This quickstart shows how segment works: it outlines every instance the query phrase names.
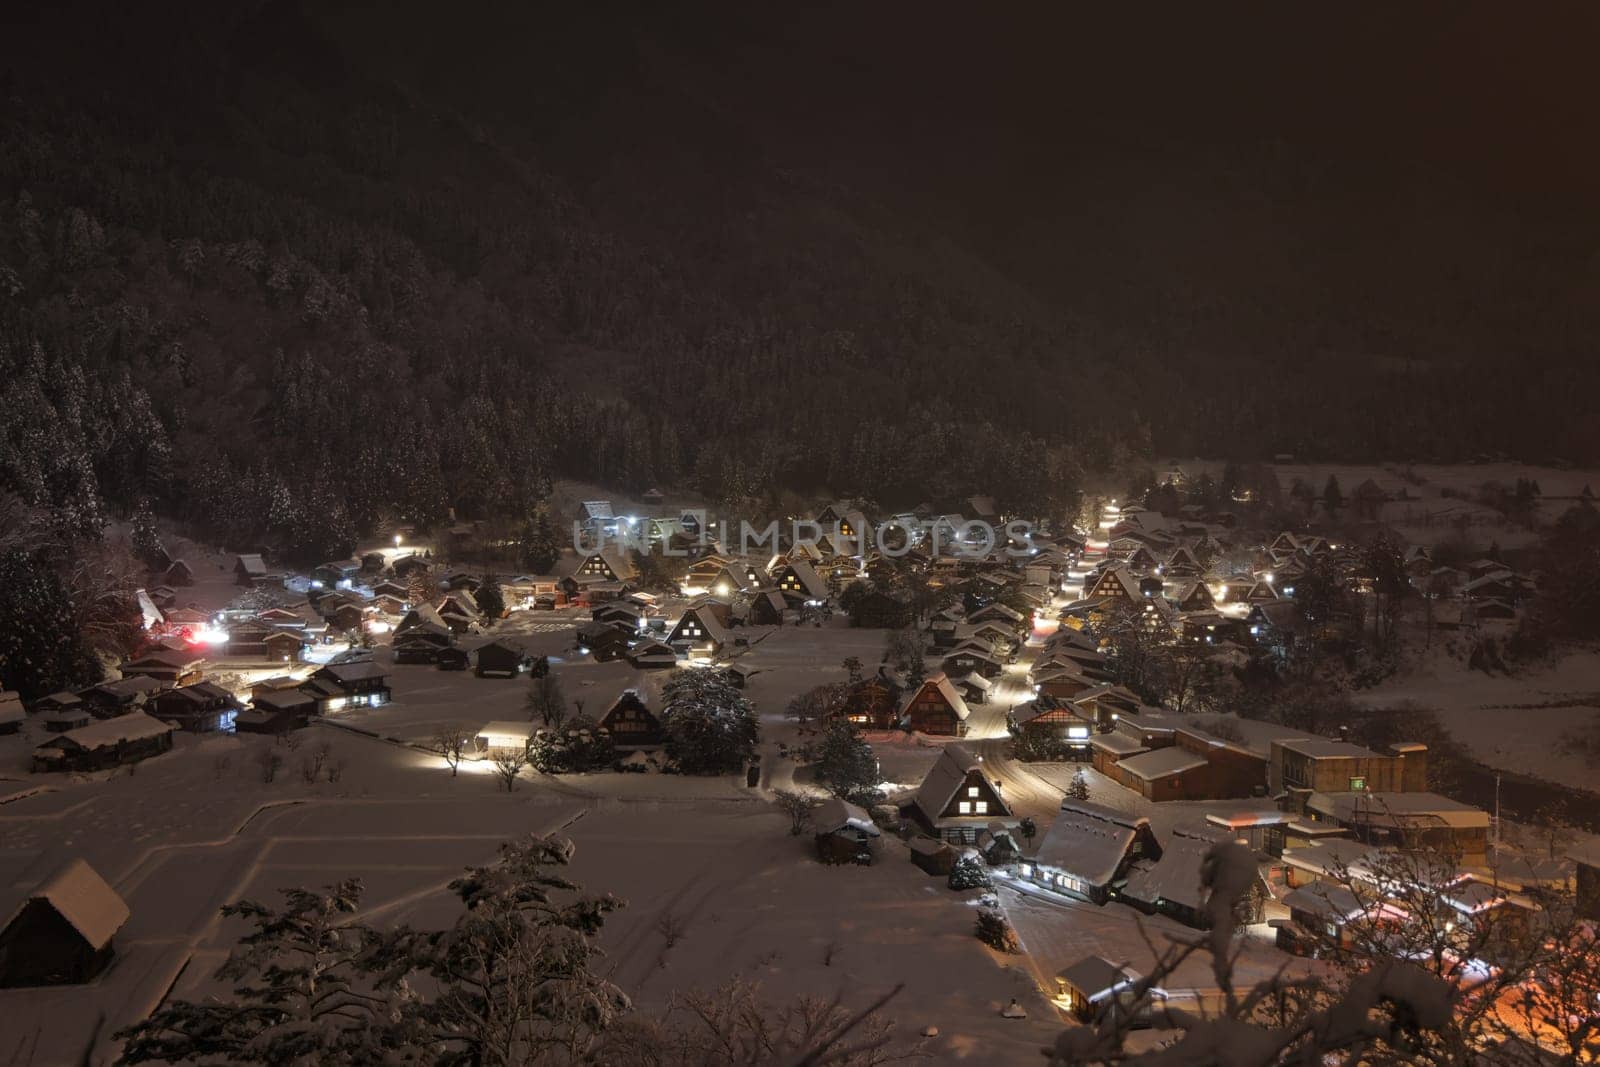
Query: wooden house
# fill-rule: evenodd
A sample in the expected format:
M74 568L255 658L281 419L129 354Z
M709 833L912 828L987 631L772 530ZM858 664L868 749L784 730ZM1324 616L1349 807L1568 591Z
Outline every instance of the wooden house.
M1100 572L1085 589L1083 600L1101 599L1134 602L1142 598L1137 579L1124 567L1110 567Z
M632 666L641 670L665 669L675 667L678 662L677 653L668 645L655 639L646 639L638 642L628 649L625 657Z
M965 701L944 673L939 672L930 676L919 686L913 688L905 695L900 710L900 718L909 730L937 736L961 736L965 734L967 720L970 713Z
M913 617L911 605L904 600L881 591L874 590L861 596L852 603L850 614L852 625L864 628L901 629L911 624Z
M68 730L38 746L33 752L33 770L37 773L62 771L71 772L95 771L138 761L169 750L172 745L173 726L140 712L135 712Z
M1162 567L1162 573L1169 578L1193 578L1203 574L1203 567L1190 548L1185 545L1179 545L1168 558Z
M724 646L730 643L730 636L716 613L705 606L688 608L667 636L666 643L675 647L682 647L691 651L714 655L720 652Z
M942 666L945 672L951 675L961 675L975 673L987 679L993 679L1003 672L1005 666L999 659L980 648L968 646L964 646L954 650L943 659Z
M1173 583L1166 588L1164 594L1181 612L1208 612L1214 610L1215 602L1209 587L1202 581L1190 579Z
M1133 864L1142 860L1159 860L1162 851L1147 818L1089 802L1065 798L1031 861L1018 868L1021 876L1058 893L1074 896L1102 905L1122 887Z
M1030 621L1028 617L1005 603L998 601L993 601L967 614L967 622L975 624L990 622L997 623L1013 636L1025 630L1028 626Z
M17 691L0 691L0 734L13 734L19 732L26 718L26 710Z
M446 593L434 606L437 614L452 631L457 634L467 633L482 622L483 616L475 597L468 589L459 589Z
M615 547L606 547L583 558L575 572L575 577L626 583L635 579L638 575L628 556Z
M443 671L464 671L472 666L473 656L471 650L452 645L438 650L433 659L436 669Z
M660 720L647 706L636 689L628 689L623 692L602 715L597 726L609 732L617 749L648 749L659 748L664 740Z
M774 574L775 583L779 591L792 599L822 602L828 599L829 591L826 583L817 573L811 564L805 560L791 560L778 568Z
M234 569L236 585L249 586L266 583L273 577L262 556L257 553L237 555Z
M952 683L969 705L986 703L988 695L994 684L979 672L951 676Z
M241 733L281 734L306 726L311 716L317 713L318 703L316 698L295 688L263 692L253 695L250 708L238 712L234 721L235 731Z
M26 895L0 928L0 986L8 988L88 983L100 974L114 957L113 939L130 916L125 902L82 857L67 862Z
M919 836L909 840L908 845L911 862L930 875L941 876L948 876L954 866L957 856L956 850L943 841L933 837Z
M591 622L579 628L576 634L579 651L590 653L597 662L607 662L625 657L629 648L629 641L627 636L613 626Z
M442 652L454 646L454 636L448 629L425 626L418 626L395 638L392 645L394 662L398 664L435 664Z
M325 714L362 707L376 707L388 702L392 695L387 679L387 673L381 665L371 660L326 665L314 672L301 688L318 700L318 714Z
M829 798L812 812L812 824L819 860L831 864L871 864L873 857L873 847L881 832L864 809L838 798Z
M186 587L193 584L193 575L192 568L184 560L180 559L171 562L162 574L162 583L169 587Z
M862 729L887 730L899 726L901 699L903 688L899 681L881 672L848 686L835 714L840 714Z
M202 678L204 659L189 653L162 649L145 653L121 664L120 669L125 678L137 676L148 677L166 686L177 686L189 684Z
M476 651L476 674L481 677L494 676L516 678L528 666L529 658L525 650L520 647L501 640L494 640L478 647Z
M761 626L782 625L785 613L788 609L788 604L781 593L775 590L768 590L757 593L750 603L749 618L751 624Z
M155 695L150 702L150 714L187 732L208 732L233 729L235 716L242 706L231 692L211 682L201 681L189 685L163 691Z
M1091 1024L1120 1013L1123 1018L1148 1016L1151 995L1137 993L1136 988L1141 976L1136 971L1098 955L1091 955L1078 960L1056 974L1057 998L1072 1017L1080 1023Z
M1041 694L1031 701L1015 706L1008 714L1008 725L1015 733L1064 741L1075 750L1076 757L1081 763L1090 760L1089 741L1096 728L1092 718L1068 701Z
M79 691L78 695L95 718L110 718L144 706L151 697L166 687L160 682L143 674L125 678L102 682Z
M995 785L984 774L981 760L960 744L946 746L903 813L931 836L954 844L975 844L979 835L994 819L1010 817L1011 812Z

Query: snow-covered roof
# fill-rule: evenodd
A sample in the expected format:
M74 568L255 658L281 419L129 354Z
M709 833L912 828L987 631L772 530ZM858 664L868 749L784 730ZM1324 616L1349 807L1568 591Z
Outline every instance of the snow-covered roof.
M8 927L29 901L46 901L96 952L104 948L129 917L130 912L126 903L84 859L75 857L58 869L38 887L12 913L4 925Z
M902 702L900 713L904 715L921 692L929 686L936 688L946 702L953 710L958 720L965 722L971 713L965 701L944 672L935 672L927 677L922 685L908 690Z
M1128 850L1140 832L1149 829L1148 819L1088 801L1075 800L1069 797L1063 800L1060 811L1043 837L1034 858L1036 862L1071 874L1093 885L1106 885L1114 877Z
M18 693L14 691L2 691L0 695L0 724L20 722L25 719L26 712Z
M1057 976L1062 982L1075 989L1093 1001L1123 986L1131 984L1139 979L1139 973L1129 968L1118 965L1098 955L1091 955L1079 960L1060 971Z
M347 683L385 677L388 673L380 664L373 660L364 660L355 662L330 664L315 672L320 675L326 674L342 683Z
M485 724L477 733L477 737L494 741L516 740L525 742L533 737L536 727L529 721L492 721Z
M1139 778L1148 781L1160 779L1204 766L1208 763L1204 757L1174 745L1160 748L1124 758L1118 762L1118 767Z
M1342 824L1358 824L1406 828L1420 828L1439 825L1465 829L1489 827L1488 812L1474 806L1429 792L1359 792L1312 793L1307 808L1333 818Z
M139 740L173 732L174 726L137 711L66 731L58 737L44 743L41 748L59 746L66 740L86 750L96 750L129 741Z
M961 744L948 744L918 788L914 802L930 822L939 819L966 780L969 773L981 770L981 761Z
M829 798L814 810L812 820L815 831L820 834L831 834L847 828L857 830L871 836L880 836L880 832L865 809L838 798Z
M1318 880L1294 890L1283 898L1283 904L1291 909L1303 911L1322 917L1343 921L1360 914L1365 910L1356 895L1348 888L1333 882Z
M812 599L826 599L828 595L828 584L819 576L809 562L803 559L791 560L775 577L781 585L783 578L782 571L786 569L792 573L808 597Z
M1140 864L1130 874L1126 884L1119 892L1120 897L1153 906L1163 900L1194 909L1200 909L1205 893L1201 879L1202 864L1213 846L1213 841L1185 834L1175 833L1169 837L1159 860L1149 864Z

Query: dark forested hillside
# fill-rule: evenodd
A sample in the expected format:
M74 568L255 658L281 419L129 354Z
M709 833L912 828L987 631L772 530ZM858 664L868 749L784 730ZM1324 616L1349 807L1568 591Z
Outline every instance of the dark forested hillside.
M0 483L84 530L146 498L235 542L266 539L300 556L328 553L387 513L427 523L446 514L527 516L558 474L629 488L686 484L725 501L814 486L896 502L984 491L1044 509L1063 496L1073 474L1153 447L1244 456L1272 452L1453 458L1493 450L1583 458L1594 444L1575 400L1594 389L1593 319L1583 278L1549 294L1526 261L1557 277L1582 258L1575 241L1550 250L1544 225L1508 213L1455 240L1460 276L1411 310L1390 290L1403 237L1352 238L1344 227L1371 199L1373 175L1257 140L1246 122L1214 144L1176 119L1146 140L1109 118L1040 107L1048 57L1020 13L974 31L970 67L955 62L964 27L933 14L910 26L887 6L824 5L764 20L739 6L352 5L220 0L111 12L72 3L8 9L0 105L0 387L9 416L0 435ZM1404 234L1442 233L1476 193L1451 192ZM1244 197L1237 173L1271 157L1260 193ZM1497 280L1508 307L1475 306ZM1515 390L1499 378L1511 356L1522 360ZM1374 272L1369 308L1351 279ZM1129 117L1160 108L1132 93Z

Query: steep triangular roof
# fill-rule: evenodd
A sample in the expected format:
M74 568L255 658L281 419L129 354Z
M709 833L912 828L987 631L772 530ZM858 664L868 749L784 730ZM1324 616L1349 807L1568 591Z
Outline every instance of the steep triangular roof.
M27 897L15 910L5 924L7 928L27 904L33 901L44 901L81 935L94 952L103 949L126 922L130 914L127 904L83 858L74 858L58 869Z

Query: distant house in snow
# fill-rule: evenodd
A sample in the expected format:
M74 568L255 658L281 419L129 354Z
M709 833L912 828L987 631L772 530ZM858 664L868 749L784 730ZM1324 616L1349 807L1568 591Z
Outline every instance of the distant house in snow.
M973 844L993 820L1010 816L1011 812L996 786L984 775L981 760L960 744L952 744L945 747L903 814L922 827L929 835L952 843Z
M85 860L78 858L68 862L25 896L0 929L0 987L19 987L85 983L94 979L110 962L114 955L113 938L130 916L126 903Z
M1125 882L1131 866L1139 860L1158 860L1163 852L1152 831L1148 819L1086 801L1065 798L1031 861L1020 866L1022 876L1053 890L1103 905Z
M603 714L597 725L609 732L615 746L620 749L659 748L663 739L660 721L647 706L637 690L630 689L623 692Z
M910 730L938 736L963 736L970 712L965 701L945 674L941 672L927 677L922 685L911 689L902 702L900 717Z
M387 672L377 662L366 660L356 662L327 665L314 672L300 688L318 700L318 714L324 714L360 707L376 707L388 702L392 693L387 682Z
M26 712L19 695L14 691L2 691L0 695L0 734L9 734L18 732L26 718Z
M829 798L812 812L812 824L819 858L825 863L835 864L848 863L871 864L873 856L873 843L882 835L865 810L838 798Z
M113 718L90 723L64 732L36 747L33 756L33 768L36 773L71 771L94 771L134 762L168 751L172 745L173 726L139 711Z

